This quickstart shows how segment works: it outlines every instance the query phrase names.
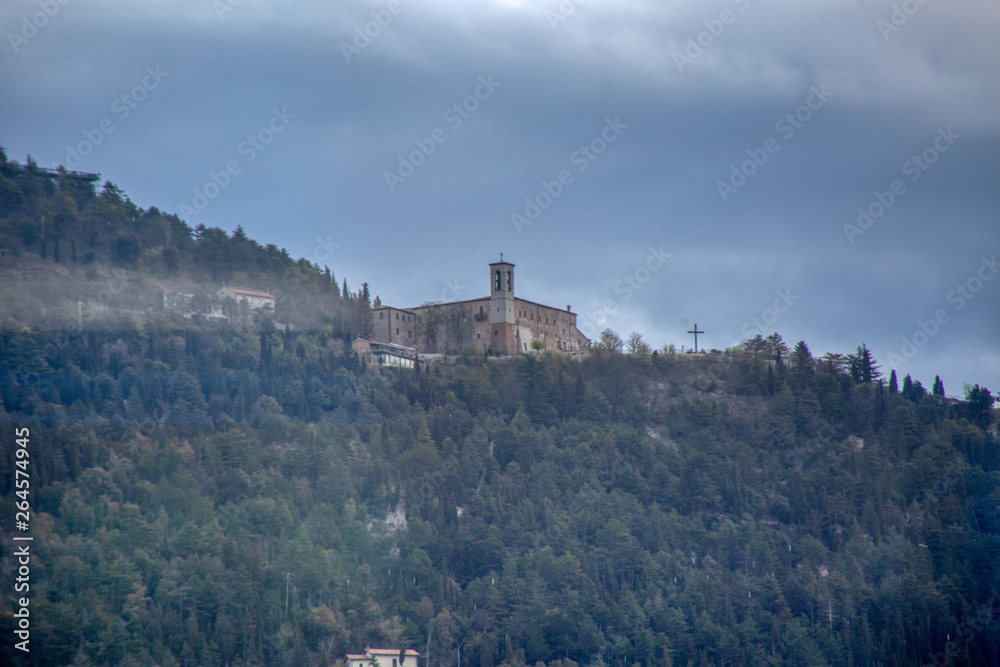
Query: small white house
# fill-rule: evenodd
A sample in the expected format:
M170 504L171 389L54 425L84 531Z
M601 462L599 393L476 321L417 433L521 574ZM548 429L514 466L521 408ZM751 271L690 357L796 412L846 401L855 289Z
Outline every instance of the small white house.
M372 667L376 661L380 667L418 667L419 652L411 649L405 650L405 654L399 649L380 649L366 648L363 654L347 654L347 667Z
M268 306L274 309L276 302L276 297L264 291L255 289L231 286L224 286L215 294L221 298L230 298L234 299L238 302L247 302L250 308L254 310Z

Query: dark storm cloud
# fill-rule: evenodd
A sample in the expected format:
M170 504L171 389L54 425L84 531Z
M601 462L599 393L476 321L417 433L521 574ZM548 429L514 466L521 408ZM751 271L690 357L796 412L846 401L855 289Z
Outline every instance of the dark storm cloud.
M942 308L950 318L898 368L929 384L939 372L952 394L966 381L1000 385L1000 278L984 282L960 310L948 298L1000 250L998 181L998 9L975 2L906 4L911 13L895 14L892 2L493 2L225 2L151 3L140 12L124 3L68 2L16 54L8 38L0 65L0 142L19 160L29 151L41 165L58 162L106 117L115 127L79 166L116 181L139 203L179 212L231 161L241 170L190 222L247 229L254 237L327 264L353 285L367 279L386 302L409 306L449 294L463 299L486 294L485 264L502 251L518 264L520 294L552 305L572 304L586 322L643 332L652 343L688 344L687 328L698 321L709 347L722 347L759 328L809 342L815 352L850 351L864 340L886 364ZM111 107L157 66L169 74L123 119ZM511 222L566 170L573 178L529 226ZM39 4L13 1L0 10L4 30L16 33ZM880 201L885 211L858 234L844 229ZM640 269L660 247L672 256L648 275ZM276 113L287 113L287 126L269 136L265 130ZM609 122L624 126L612 142L598 142ZM433 144L411 173L400 162ZM252 137L272 139L250 161ZM603 148L592 160L581 148ZM927 153L934 163L913 167Z

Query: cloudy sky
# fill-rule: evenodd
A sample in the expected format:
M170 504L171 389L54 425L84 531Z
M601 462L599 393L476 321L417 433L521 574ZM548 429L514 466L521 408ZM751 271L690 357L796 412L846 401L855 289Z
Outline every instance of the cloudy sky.
M815 353L849 352L865 341L881 362L930 385L938 373L952 396L974 381L1000 390L1000 112L1000 6L980 0L865 0L557 1L499 0L183 0L132 2L85 0L9 0L0 7L0 141L11 158L98 172L123 188L137 204L178 213L188 221L246 232L331 268L354 287L366 280L385 302L401 306L488 294L487 263L503 255L516 263L518 295L578 312L583 332L640 330L651 344L691 345L687 330L697 322L705 346L722 348L749 335L777 330L791 343L804 338Z

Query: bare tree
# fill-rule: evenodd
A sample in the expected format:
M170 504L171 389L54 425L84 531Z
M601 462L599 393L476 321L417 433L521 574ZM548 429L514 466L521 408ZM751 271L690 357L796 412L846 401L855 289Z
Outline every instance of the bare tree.
M436 350L437 340L439 330L442 320L442 315L439 302L429 301L421 304L422 315L418 315L418 335L424 338L426 350Z
M471 332L471 324L468 312L463 305L453 305L448 307L446 317L447 338L446 347L460 349L469 337Z
M641 356L649 356L651 353L651 347L643 340L642 335L638 332L632 332L629 336L626 342L625 347L626 352L630 355Z
M623 352L624 344L620 336L610 328L607 328L601 332L599 340L596 346L597 350L605 350L619 353Z

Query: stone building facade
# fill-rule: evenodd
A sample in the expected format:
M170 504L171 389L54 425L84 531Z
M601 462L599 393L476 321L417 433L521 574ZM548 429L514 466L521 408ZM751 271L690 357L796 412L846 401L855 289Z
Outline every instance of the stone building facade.
M414 347L417 340L417 315L411 310L400 309L386 306L378 306L373 309L372 318L373 340L383 343L402 345L408 347Z
M568 306L563 310L516 297L514 293L514 263L503 260L489 264L490 296L474 299L444 303L428 303L405 310L382 305L373 309L373 341L411 346L421 353L458 353L468 348L500 355L517 355L533 351L533 341L540 341L542 350L579 353L588 349L591 341L577 329L577 314Z

